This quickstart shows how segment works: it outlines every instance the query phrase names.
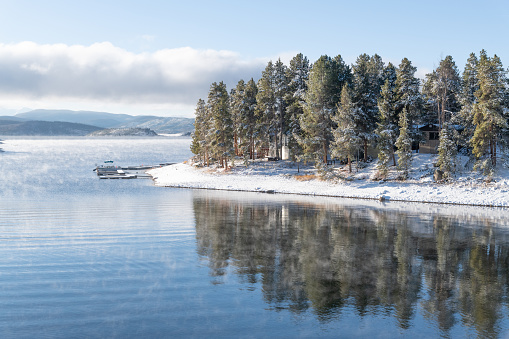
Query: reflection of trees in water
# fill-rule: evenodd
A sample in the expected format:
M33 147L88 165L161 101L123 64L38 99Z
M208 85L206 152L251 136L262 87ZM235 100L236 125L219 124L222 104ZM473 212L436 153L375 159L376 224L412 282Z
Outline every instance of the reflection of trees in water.
M297 313L311 308L323 322L339 317L345 305L354 306L359 315L381 313L392 315L398 320L401 328L409 328L418 309L445 334L459 321L464 325L475 328L480 336L492 336L498 333L497 322L502 318L501 309L507 297L509 258L508 234L482 220L469 220L469 225L487 223L477 227L462 227L462 220L438 215L421 219L413 215L381 209L355 208L337 205L329 206L283 202L267 204L251 203L202 197L194 200L196 227L199 254L208 260L213 283L219 283L228 270L233 270L240 280L254 288L260 283L267 303L276 309L285 308Z

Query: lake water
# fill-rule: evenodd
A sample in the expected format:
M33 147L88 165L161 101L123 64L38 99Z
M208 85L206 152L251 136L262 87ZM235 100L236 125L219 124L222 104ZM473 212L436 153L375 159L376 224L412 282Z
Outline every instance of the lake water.
M105 160L114 160L117 165L135 165L182 161L190 157L189 139L156 138L152 139L18 139L5 139L0 159L0 338L206 337L228 338L289 337L373 337L382 338L405 337L508 337L509 245L508 211L499 209L371 202L325 198L164 188L154 187L151 180L99 180L92 169Z

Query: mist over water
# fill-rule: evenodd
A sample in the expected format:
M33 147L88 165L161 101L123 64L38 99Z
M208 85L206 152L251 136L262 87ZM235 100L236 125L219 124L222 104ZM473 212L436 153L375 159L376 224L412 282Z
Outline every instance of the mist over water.
M6 140L0 158L0 330L2 338L69 337L317 337L504 337L508 330L509 243L508 212L502 209L445 207L436 205L400 204L326 198L178 189L154 187L151 180L99 180L92 169L105 160L114 160L116 165L136 165L185 160L189 157L189 139L18 139Z
M96 165L104 164L104 161L112 160L116 166L139 165L156 165L167 162L179 162L187 160L191 155L189 148L190 138L60 138L56 139L44 138L20 139L5 139L3 147L5 151L0 159L0 191L3 196L11 195L16 196L24 195L29 198L33 196L76 195L100 194L106 190L120 194L124 191L148 186L137 181L129 184L112 180L105 182L97 180L92 171Z

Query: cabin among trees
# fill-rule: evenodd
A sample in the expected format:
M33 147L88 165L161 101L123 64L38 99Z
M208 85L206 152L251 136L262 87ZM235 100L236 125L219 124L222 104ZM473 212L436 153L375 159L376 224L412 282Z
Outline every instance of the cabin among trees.
M454 159L460 145L476 162L475 168L487 175L493 172L509 137L509 84L500 59L495 55L491 58L483 49L478 57L471 52L461 75L451 56L445 57L436 69L419 80L415 75L417 70L406 57L399 65L385 64L380 56L361 54L353 65L346 64L340 55L333 57L324 55L312 64L301 54L297 54L286 67L281 60L268 63L257 82L252 78L245 83L243 79L228 93L224 82L212 83L207 101L199 99L196 109L195 128L191 148L197 159L207 166L214 161L225 168L236 157L243 158L245 163L261 157L272 160L284 159L314 163L317 169L325 169L332 159L337 159L347 164L351 172L351 161L368 161L377 157L378 178L386 177L390 167L397 166L403 179L411 169L412 152L438 154L440 167L447 177L454 168Z
M418 152L426 154L437 154L439 145L440 144L439 140L439 136L440 132L438 124L430 124L419 127L419 130L422 136L422 137L419 143Z

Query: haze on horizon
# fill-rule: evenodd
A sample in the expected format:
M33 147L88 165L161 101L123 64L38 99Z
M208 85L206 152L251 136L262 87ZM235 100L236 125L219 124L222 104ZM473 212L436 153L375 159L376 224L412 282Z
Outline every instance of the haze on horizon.
M59 0L38 1L20 0L15 2L3 1L0 16L0 115L10 115L29 109L59 109L99 111L125 114L193 117L195 105L199 98L206 99L210 83L224 81L230 90L241 79L259 78L268 61L280 58L286 65L296 53L303 53L312 63L322 54L333 56L340 54L349 65L362 53L379 54L384 61L397 65L406 56L418 70L418 76L423 77L437 66L442 57L452 55L461 72L469 53L486 49L489 55L498 54L506 68L509 62L509 48L505 43L505 23L509 15L509 3L501 0L488 0L481 3L472 1L429 1L425 3L393 1L380 2L371 0L360 3L327 0L314 5L305 1L263 1L248 3L233 1L210 2L206 1L183 2L158 0L143 4L133 1L89 1L82 3L71 3Z

